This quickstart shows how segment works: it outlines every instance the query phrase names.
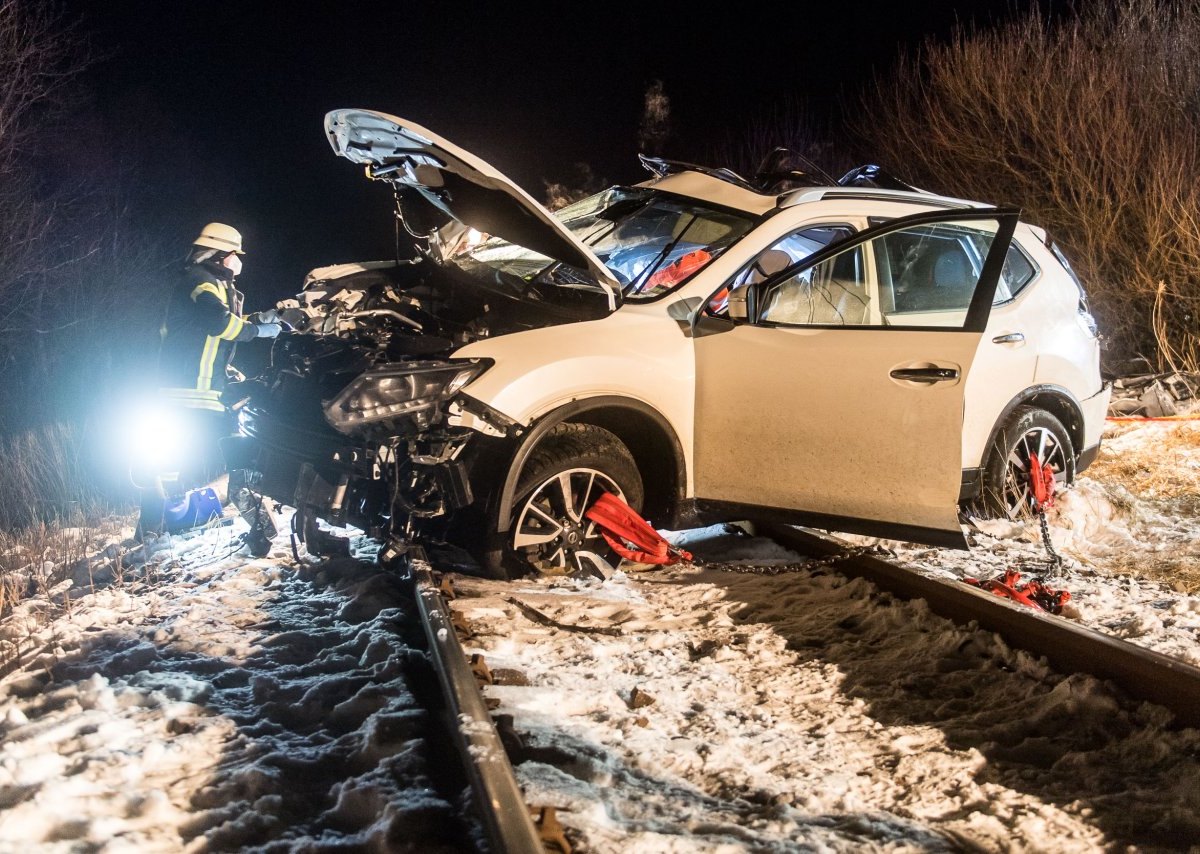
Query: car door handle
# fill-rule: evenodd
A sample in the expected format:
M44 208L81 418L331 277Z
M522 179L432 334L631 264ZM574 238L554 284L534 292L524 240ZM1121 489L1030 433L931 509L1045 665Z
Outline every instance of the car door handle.
M891 378L906 381L932 383L956 380L959 378L959 372L957 368L929 367L925 368L898 368L890 371Z
M1017 332L997 336L992 339L993 343L1001 344L1016 343L1022 343L1025 339L1023 333Z

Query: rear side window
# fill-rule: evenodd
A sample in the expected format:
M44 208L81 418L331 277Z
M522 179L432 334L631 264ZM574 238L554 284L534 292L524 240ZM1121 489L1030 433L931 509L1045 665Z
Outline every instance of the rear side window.
M992 305L1002 304L1012 299L1024 289L1037 275L1037 268L1014 240L1008 251Z

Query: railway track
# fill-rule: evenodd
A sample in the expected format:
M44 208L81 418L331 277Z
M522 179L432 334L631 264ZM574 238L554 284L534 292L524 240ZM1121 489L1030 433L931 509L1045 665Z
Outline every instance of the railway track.
M833 564L838 572L853 577L860 577L903 599L923 599L933 612L962 626L973 622L1001 636L1011 646L1044 658L1059 671L1085 673L1112 682L1132 697L1169 708L1180 725L1200 728L1200 668L1059 618L1015 604L968 585L931 578L878 557L856 553L819 534L790 526L771 524L759 526L758 531L781 544L817 558L844 558Z
M1200 727L1200 670L1160 654L1007 601L968 585L934 579L859 550L849 549L814 532L780 525L759 525L758 534L808 557L840 576L864 579L900 600L923 600L932 612L959 625L995 632L1011 647L1042 658L1061 673L1089 674L1117 686L1128 698L1156 704L1171 711L1176 727ZM439 587L441 576L418 548L410 563L432 656L454 717L459 751L466 763L477 804L488 813L483 818L492 851L554 851L533 820L477 683L480 656L475 656L475 671L455 633L470 619L472 597L491 596L484 608L494 610L494 602L511 602L520 618L539 626L539 631L583 632L595 651L604 645L607 637L628 634L621 629L563 624L527 603L535 594L510 595L465 577L459 580L467 598L451 606ZM537 757L564 755L561 745L541 744ZM639 714L636 692L626 699L633 714ZM1136 839L1127 829L1114 831L1114 838ZM645 718L639 718L636 726L646 727ZM1104 819L1119 827L1121 819Z
M530 816L503 745L476 680L476 676L459 641L453 615L426 559L423 550L416 548L409 554L409 565L415 587L418 610L429 645L430 657L436 671L449 714L448 724L472 790L488 840L490 850L499 854L539 854L545 850L539 830Z

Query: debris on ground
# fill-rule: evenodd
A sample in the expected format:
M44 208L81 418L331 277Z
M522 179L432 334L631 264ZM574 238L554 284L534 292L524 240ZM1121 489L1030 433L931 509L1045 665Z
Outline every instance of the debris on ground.
M1146 373L1117 378L1113 382L1109 410L1110 416L1121 417L1170 418L1194 412L1200 404L1200 374L1180 372Z

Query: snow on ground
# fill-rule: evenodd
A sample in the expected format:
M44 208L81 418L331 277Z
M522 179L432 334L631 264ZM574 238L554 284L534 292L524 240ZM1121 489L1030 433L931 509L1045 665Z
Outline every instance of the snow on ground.
M472 580L459 584L466 595L456 603L478 635L472 642L500 672L520 672L522 678L489 689L528 740L519 774L535 802L558 806L575 839L589 851L990 850L1095 850L1130 844L1146 849L1200 846L1200 732L1170 730L1168 713L1152 706L1132 706L1090 676L1058 674L988 632L959 630L918 603L897 602L868 584L819 569L760 576L753 568L804 561L778 546L718 529L683 534L701 560L745 564L746 574L692 568L617 577L606 584L545 579L508 586ZM1184 422L1111 427L1100 459L1051 513L1051 537L1066 563L1048 582L1072 593L1067 618L1200 666L1200 499L1200 427ZM1046 559L1037 523L980 522L967 553L849 537L851 543L883 545L908 565L940 577L988 579L1016 567L1029 576L1043 573Z
M1065 558L1061 572L1046 578L1048 584L1071 593L1067 616L1088 627L1200 666L1200 523L1200 423L1183 421L1110 424L1098 461L1080 477L1074 488L1060 495L1048 516L1053 547ZM1013 522L977 521L970 552L926 548L903 543L842 535L854 545L876 544L885 547L899 563L942 578L993 578L1008 568L1023 569L1023 578L1043 573L1047 561L1038 524L1033 520Z
M1090 676L1058 674L988 632L963 630L930 613L922 602L899 602L868 584L821 569L766 575L689 567L635 575L620 572L608 582L539 579L513 584L458 578L456 606L475 633L468 646L485 655L500 684L487 688L527 741L516 770L532 804L555 806L581 850L596 852L979 850L1096 851L1113 845L1176 846L1200 842L1200 731L1168 729L1169 714L1154 706L1131 706ZM686 537L699 558L754 566L804 561L773 543L713 528Z
M149 577L75 597L68 614L45 626L8 620L2 628L43 653L0 683L0 851L160 851L289 850L355 846L377 850L462 850L461 806L446 800L439 756L431 751L432 723L415 694L427 690L424 658L412 648L413 613L395 579L371 565L349 560L296 570L282 540L267 560L240 557L226 527L175 545Z
M485 654L499 684L488 688L524 740L516 770L532 804L556 807L573 843L583 852L985 851L1172 850L1200 844L1200 731L1171 729L1163 709L1126 702L1090 676L1059 674L987 632L957 628L916 602L899 602L862 581L809 565L778 545L721 527L682 534L701 559L749 569L741 573L701 567L617 574L609 582L549 577L505 584L459 576L455 604L475 631L467 646ZM233 554L227 528L184 541L125 582L87 570L19 605L0 625L0 656L17 644L27 655L20 669L0 668L0 852L36 850L471 850L459 823L464 797L421 699L430 687L413 614L394 578L368 563L346 560L296 567L282 539L267 560ZM1077 621L1196 663L1197 590L1196 481L1200 479L1200 442L1179 425L1141 425L1114 432L1103 457L1054 512L1052 538L1068 562L1057 583L1070 590ZM1013 565L1034 570L1042 555L1036 526L983 523L968 554L886 543L906 562L932 574L988 578ZM800 565L776 576L753 570Z

